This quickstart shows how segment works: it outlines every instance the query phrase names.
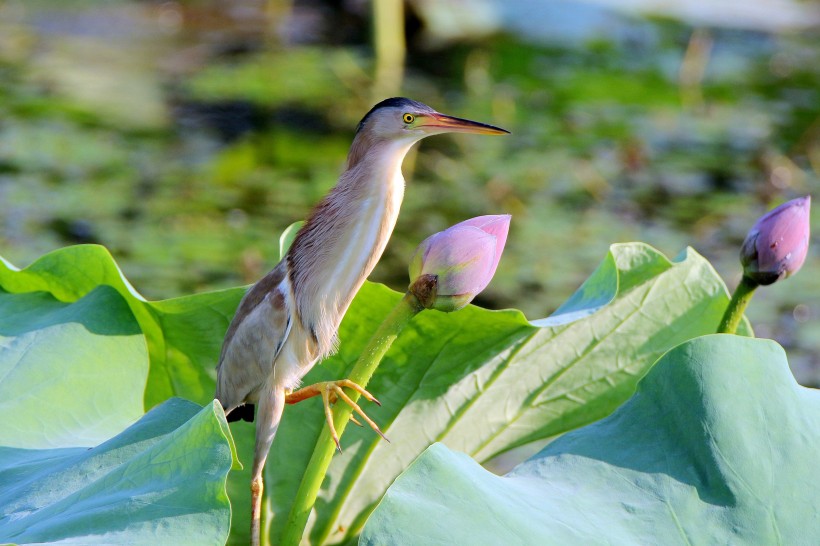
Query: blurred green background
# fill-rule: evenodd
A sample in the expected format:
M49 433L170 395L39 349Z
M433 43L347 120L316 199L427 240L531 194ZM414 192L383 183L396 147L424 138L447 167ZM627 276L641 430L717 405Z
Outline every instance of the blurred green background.
M431 233L474 215L512 212L511 236L494 282L476 303L489 308L518 307L533 319L549 315L593 271L613 242L642 240L673 257L689 244L710 260L732 289L739 280L738 247L757 216L784 200L817 192L820 167L820 14L817 4L792 0L725 1L595 0L586 1L452 0L232 1L8 0L0 4L0 254L19 268L58 246L92 242L107 245L134 286L150 300L251 283L274 265L280 231L309 212L310 207L337 181L357 122L372 104L390 95L406 95L450 114L500 125L514 132L510 137L445 136L427 139L405 160L406 198L393 240L371 279L404 290L407 263L417 243ZM774 338L786 347L796 378L805 385L820 386L820 256L813 241L808 262L795 278L760 290L748 310L758 336Z

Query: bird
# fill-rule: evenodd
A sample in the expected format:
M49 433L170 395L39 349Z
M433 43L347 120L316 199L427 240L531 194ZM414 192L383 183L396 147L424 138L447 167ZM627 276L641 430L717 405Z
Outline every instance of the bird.
M252 507L251 524L252 544L258 544L264 466L286 405L321 395L333 440L341 451L331 417L330 404L340 399L349 404L378 434L384 437L378 427L341 389L347 387L357 391L368 400L379 403L370 393L347 379L319 383L299 389L302 378L315 364L333 353L338 345L338 329L351 301L380 258L396 224L405 189L401 168L404 157L415 143L428 136L445 133L508 134L505 129L443 114L422 103L401 96L380 101L360 120L347 157L346 166L337 183L313 209L283 258L267 275L250 287L241 300L225 336L217 367L216 399L220 402L229 421L253 420L256 405L256 432L251 484Z

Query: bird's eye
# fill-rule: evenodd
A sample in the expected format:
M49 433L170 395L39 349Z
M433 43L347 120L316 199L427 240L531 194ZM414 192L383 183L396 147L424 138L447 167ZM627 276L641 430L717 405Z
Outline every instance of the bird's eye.
M411 123L415 120L415 116L409 113L405 113L404 115L403 113L403 120L406 124L410 124Z

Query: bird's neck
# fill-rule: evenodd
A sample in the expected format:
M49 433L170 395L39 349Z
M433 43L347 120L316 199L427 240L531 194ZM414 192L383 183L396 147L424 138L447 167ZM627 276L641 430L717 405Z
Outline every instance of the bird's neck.
M404 182L400 165L413 142L374 142L363 143L355 141L348 159L348 168L333 189L316 207L294 242L287 256L290 281L301 324L317 346L317 356L324 356L333 351L339 325L353 298L380 258L395 226L404 192ZM359 153L365 146L368 151Z

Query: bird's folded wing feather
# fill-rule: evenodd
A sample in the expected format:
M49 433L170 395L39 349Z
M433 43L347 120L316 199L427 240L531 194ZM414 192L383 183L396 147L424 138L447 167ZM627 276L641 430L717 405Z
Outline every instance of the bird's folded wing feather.
M266 276L250 288L241 301L236 314L226 334L217 370L218 375L216 396L227 412L246 402L252 403L256 401L257 394L273 370L273 365L283 346L291 329L291 318L289 310L286 270L286 262L282 261Z

